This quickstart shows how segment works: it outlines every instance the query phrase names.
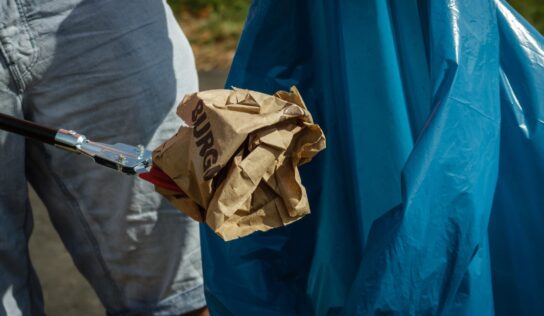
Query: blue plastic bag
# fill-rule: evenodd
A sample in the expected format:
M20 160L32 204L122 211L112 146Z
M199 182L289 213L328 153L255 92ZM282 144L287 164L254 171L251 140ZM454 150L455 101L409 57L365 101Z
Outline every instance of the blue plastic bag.
M207 300L213 315L371 315L375 314L532 315L544 313L544 254L544 95L544 39L503 1L480 0L462 1L369 0L353 1L305 0L254 0L226 85L271 93L297 85L313 115L327 135L328 148L301 171L309 195L312 215L287 227L225 243L204 226L201 232Z

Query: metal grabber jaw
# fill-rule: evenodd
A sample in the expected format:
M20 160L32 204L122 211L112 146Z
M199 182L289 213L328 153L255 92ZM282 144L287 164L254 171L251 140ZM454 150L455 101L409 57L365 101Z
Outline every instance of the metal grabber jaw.
M59 129L55 136L55 146L81 154L85 155L93 159L97 163L102 165L119 171L126 174L137 174L147 172L147 168L151 167L152 161L152 155L151 151L147 150L141 145L133 146L122 143L108 144L92 141L88 139L83 135L71 130Z

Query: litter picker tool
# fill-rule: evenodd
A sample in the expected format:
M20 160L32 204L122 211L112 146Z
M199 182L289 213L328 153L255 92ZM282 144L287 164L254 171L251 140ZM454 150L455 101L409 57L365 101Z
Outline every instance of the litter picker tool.
M30 121L20 119L0 113L0 129L15 133L40 142L49 144L65 150L90 157L98 164L114 169L126 174L138 174L147 172L147 168L151 166L152 162L152 154L141 145L134 146L121 143L109 144L91 141L84 136L72 130L56 129L40 125Z

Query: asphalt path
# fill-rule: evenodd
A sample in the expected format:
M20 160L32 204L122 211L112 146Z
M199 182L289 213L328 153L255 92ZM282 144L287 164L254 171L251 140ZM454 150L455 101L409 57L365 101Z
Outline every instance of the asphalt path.
M30 242L30 253L34 267L39 277L44 296L46 314L50 316L92 316L105 314L104 309L98 300L93 290L76 269L70 256L65 249L50 221L45 207L32 189L30 195L34 219L34 230ZM226 74L222 72L199 73L200 81L200 90L223 88Z

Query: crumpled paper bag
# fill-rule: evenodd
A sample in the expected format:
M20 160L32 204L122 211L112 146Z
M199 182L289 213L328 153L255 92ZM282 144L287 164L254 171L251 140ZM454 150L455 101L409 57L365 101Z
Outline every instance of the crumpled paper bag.
M320 151L325 148L325 137L320 127L314 123L297 89L293 87L290 92L280 91L273 96L243 89L205 91L186 96L178 108L177 113L185 123L176 135L157 148L153 154L154 164L167 174L185 194L156 188L163 195L175 206L197 221L206 222L223 240L230 240L250 234L256 231L264 231L289 224L311 213L305 189L301 182L298 166L308 162Z

